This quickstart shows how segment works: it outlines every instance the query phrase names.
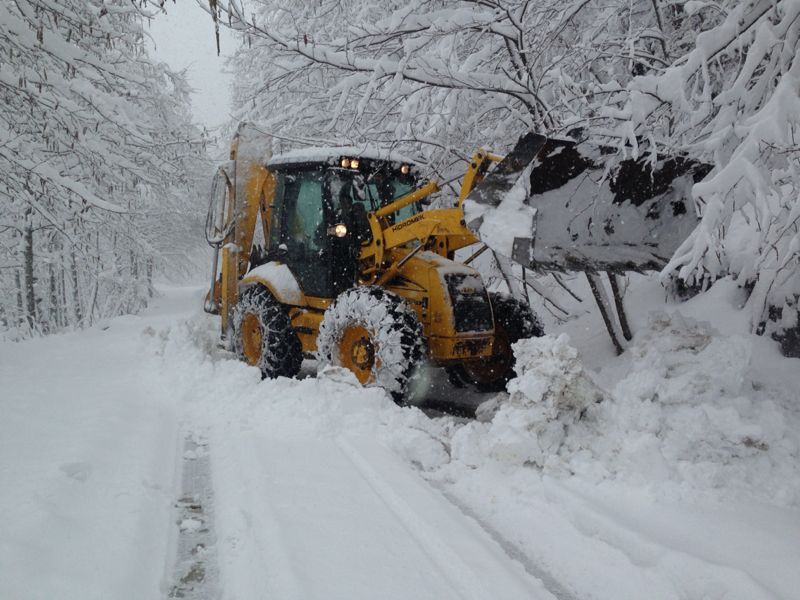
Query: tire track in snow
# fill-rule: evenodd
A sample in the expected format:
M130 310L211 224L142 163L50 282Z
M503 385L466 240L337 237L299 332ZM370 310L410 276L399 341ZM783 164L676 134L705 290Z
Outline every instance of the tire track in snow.
M439 482L428 482L441 493L443 497L460 510L463 514L472 519L502 548L510 558L519 562L530 575L542 581L547 589L559 600L581 600L570 592L550 573L538 565L515 544L502 536L498 531L489 525L472 509L465 504L461 502L450 493Z
M439 570L463 598L473 598L477 600L488 597L479 578L442 539L430 530L424 522L414 511L369 464L351 444L342 438L336 441L345 455L364 478L373 490L397 517Z
M521 593L532 600L539 598L554 598L558 600L569 597L553 594L549 587L544 585L542 579L531 573L514 557L509 555L504 547L491 537L475 520L468 517L458 524L460 531L453 532L452 526L438 531L429 525L429 520L436 520L432 512L427 519L411 503L395 490L389 482L351 442L343 438L337 438L337 445L376 494L399 520L432 562L463 599L482 600L494 597L499 593L504 598L502 591L487 588L484 574L481 569L467 563L466 558L475 552L460 552L455 548L459 543L472 544L480 537L475 535L475 528L490 539L482 539L481 550L494 559L495 565L507 563L507 580L514 593ZM459 508L451 503L436 489L436 495L448 506L452 506L460 515L465 516ZM403 491L407 497L416 496L413 488L406 486ZM461 533L461 536L448 539L447 532L452 533ZM472 529L463 526L475 525ZM428 485L423 480L420 485ZM483 563L488 569L489 563Z
M227 597L247 599L254 598L272 598L284 600L304 599L301 565L293 563L287 551L287 530L273 504L274 485L265 476L265 469L257 442L258 436L244 433L233 437L225 436L218 439L220 445L214 455L214 469L219 501L217 516L222 571L221 580Z
M176 547L176 557L171 588L168 594L168 598L184 598L192 600L211 600L219 597L219 580L214 523L213 491L207 442L196 434L188 434L185 440L182 463L181 486L179 497L175 504L177 516L176 523L179 529Z

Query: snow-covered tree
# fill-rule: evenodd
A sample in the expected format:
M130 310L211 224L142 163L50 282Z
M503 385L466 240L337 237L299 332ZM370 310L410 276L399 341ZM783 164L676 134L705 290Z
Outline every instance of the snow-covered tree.
M119 0L16 0L5 7L0 17L0 193L4 210L0 222L0 284L9 291L0 303L0 325L20 331L49 331L61 327L92 322L96 318L139 309L151 293L152 274L162 251L185 247L187 240L175 235L171 224L181 224L187 214L199 214L203 208L190 205L198 197L191 189L195 182L187 180L187 163L205 160L202 135L192 125L188 108L188 88L183 76L154 61L146 54L142 24L146 4Z
M375 142L421 153L437 166L445 166L455 159L464 159L479 145L510 147L522 132L535 128L554 132L562 129L553 102L556 96L548 67L569 51L571 14L581 3L551 0L537 3L515 2L426 1L366 3L353 0L331 0L293 5L268 0L256 3L255 17L239 20L234 8L231 23L245 31L246 43L233 60L238 82L236 97L241 116L251 118L270 131L293 140L346 140L354 143Z
M701 225L679 250L665 270L689 282L704 284L731 273L751 292L748 300L753 329L760 332L770 328L768 317L783 313L778 329L797 326L797 299L800 292L800 56L800 3L795 0L732 0L718 3L686 2L682 7L687 19L715 19L719 24L697 36L693 46L660 71L634 78L627 86L623 109L614 116L623 119L634 133L649 135L651 152L682 152L714 165L714 170L692 190L702 217Z
M323 0L295 5L269 0L252 1L253 15L247 19L236 1L215 3L220 11L227 11L229 24L244 31L246 43L234 59L240 115L254 119L270 130L300 139L333 137L425 148L428 156L447 154L462 157L478 145L509 148L522 133L532 130L560 136L603 117L597 113L606 103L615 101L633 76L663 68L687 46L688 22L677 17L668 19L661 12L674 16L674 4L659 0L620 0L602 3L591 0L454 0L366 3L353 0Z

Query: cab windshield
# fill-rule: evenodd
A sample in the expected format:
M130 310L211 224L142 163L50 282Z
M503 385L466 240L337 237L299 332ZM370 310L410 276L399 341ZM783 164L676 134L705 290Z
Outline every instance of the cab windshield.
M387 205L412 191L415 187L416 181L414 175L401 173L390 165L364 172L345 168L335 168L331 170L329 182L331 198L334 205L343 206L354 206L358 203L367 212L373 211ZM419 203L413 203L388 216L388 220L393 224L408 218L418 213L421 208Z

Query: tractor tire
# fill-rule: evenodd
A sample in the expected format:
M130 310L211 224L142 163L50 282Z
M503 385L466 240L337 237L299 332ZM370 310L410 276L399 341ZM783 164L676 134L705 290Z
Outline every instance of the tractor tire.
M493 352L490 357L470 361L457 365L446 367L449 381L456 387L472 386L480 392L495 392L504 391L509 380L515 376L514 366L515 361L511 345L521 339L543 336L544 332L541 321L526 303L509 296L493 293L490 296L495 322L495 336Z
M410 385L417 374L426 353L422 327L415 313L402 298L377 286L355 287L342 293L325 312L317 339L317 358L321 365L334 365L351 370L362 385L380 387L387 391L398 404L403 403L408 396Z
M263 378L294 377L299 373L303 357L300 341L292 327L288 314L267 289L262 286L253 286L244 291L240 297L233 314L233 346L236 353L243 361L260 369Z

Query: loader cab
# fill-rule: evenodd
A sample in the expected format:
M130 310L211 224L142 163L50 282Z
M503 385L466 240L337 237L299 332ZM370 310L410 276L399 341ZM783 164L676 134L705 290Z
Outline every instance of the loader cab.
M366 214L406 194L417 186L417 169L410 164L351 154L332 153L323 155L304 154L273 158L267 166L275 175L276 180L267 245L268 255L287 264L307 295L331 299L355 284L357 272L357 260L361 245L371 242L371 233ZM422 208L418 205L410 205L388 217L391 222L398 222L416 214Z

